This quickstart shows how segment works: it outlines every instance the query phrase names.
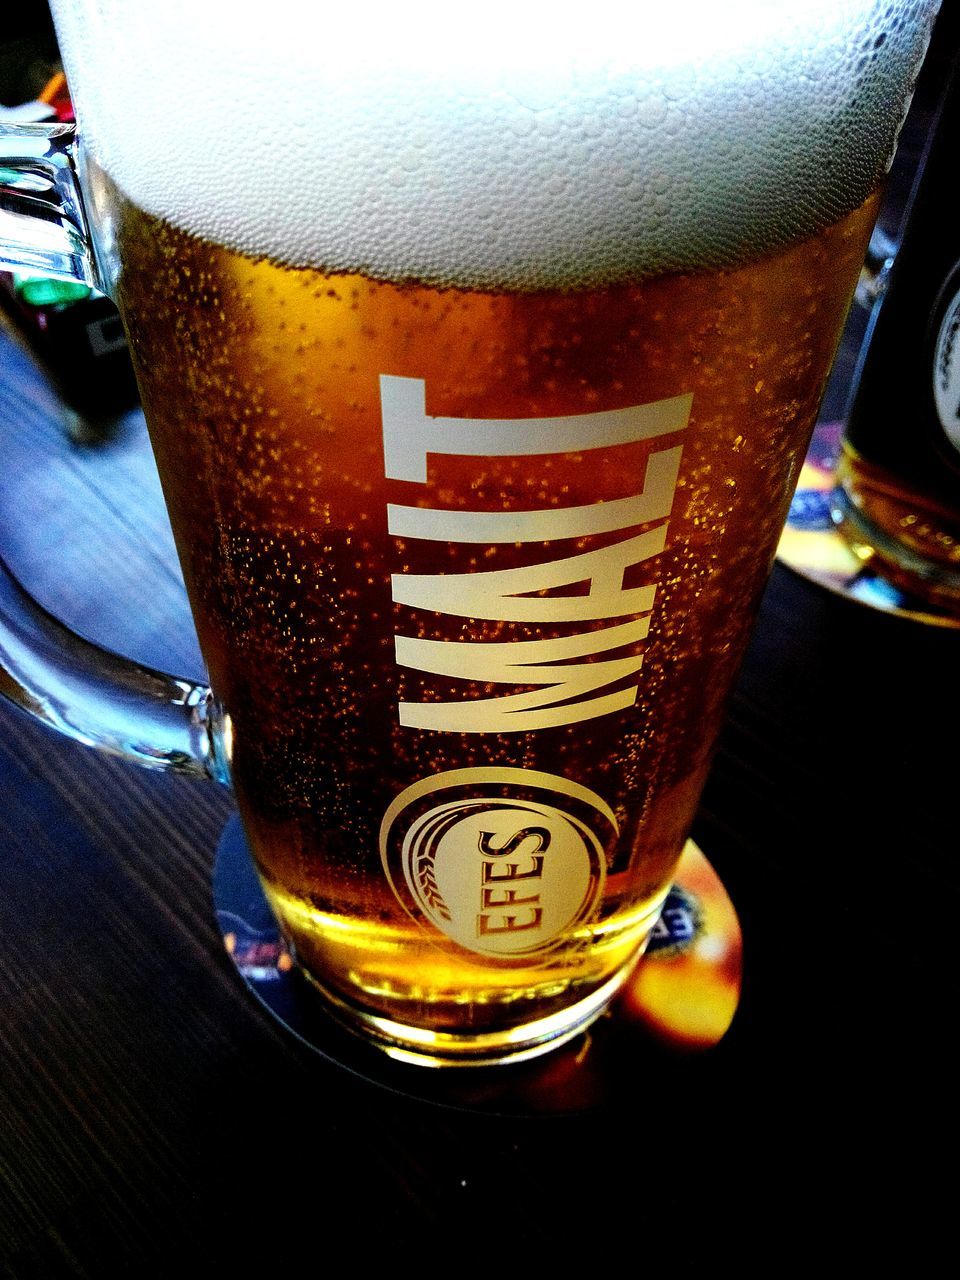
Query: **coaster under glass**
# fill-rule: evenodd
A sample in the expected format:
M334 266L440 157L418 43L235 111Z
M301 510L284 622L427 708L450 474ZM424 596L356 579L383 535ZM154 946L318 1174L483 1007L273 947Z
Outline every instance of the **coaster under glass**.
M599 1019L573 1039L531 1061L495 1066L441 1069L403 1064L349 1031L328 1012L321 997L295 966L257 877L238 817L232 816L218 846L213 883L215 912L228 953L253 996L288 1030L325 1059L373 1083L410 1097L445 1105L500 1114L550 1114L588 1110L612 1102L635 1077L641 1063L711 1050L727 1033L739 1003L742 967L742 937L736 912L715 870L691 840L678 864L677 877L645 953L617 997Z

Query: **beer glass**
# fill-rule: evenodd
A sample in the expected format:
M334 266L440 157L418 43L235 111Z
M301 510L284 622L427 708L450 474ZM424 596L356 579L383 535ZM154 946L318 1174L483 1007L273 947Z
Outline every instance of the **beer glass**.
M960 617L960 364L957 359L960 330L960 270L955 219L951 215L954 174L954 146L960 115L960 81L955 64L956 36L942 47L954 58L944 69L946 83L908 203L899 242L872 308L846 411L831 507L834 522L861 562L904 593L916 612L925 607L937 618ZM937 31L938 42L951 32L944 26Z
M7 230L16 260L89 279L114 296L123 314L212 692L96 654L11 594L6 688L60 727L144 761L230 778L260 879L299 966L344 1023L401 1058L433 1064L495 1063L535 1054L573 1035L604 1009L643 949L684 844L869 236L881 182L934 13L930 2L673 4L668 12L495 3L474 20L426 0L341 11L279 0L255 20L234 5L56 0L53 6L81 133L27 130L5 143Z

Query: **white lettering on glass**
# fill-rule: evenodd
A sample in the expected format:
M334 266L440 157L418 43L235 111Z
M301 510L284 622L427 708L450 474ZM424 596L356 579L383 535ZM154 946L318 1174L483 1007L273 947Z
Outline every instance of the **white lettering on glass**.
M540 686L519 693L446 701L400 702L399 719L403 726L442 732L501 733L557 727L622 710L634 704L642 654L599 659L598 655L637 644L648 635L656 584L624 587L625 573L664 551L682 449L676 446L650 452L641 492L614 500L564 508L495 512L389 504L388 532L402 538L480 545L542 543L631 530L658 521L652 528L595 550L507 569L445 574L393 574L392 600L410 608L454 617L526 623L535 626L634 619L565 636L510 642L443 641L396 635L394 652L399 666L474 683ZM429 417L425 412L426 390L423 380L382 376L380 380L386 477L426 484L429 454L455 456L525 456L579 452L629 444L683 430L689 418L693 396L686 395L617 410L542 419L478 419Z

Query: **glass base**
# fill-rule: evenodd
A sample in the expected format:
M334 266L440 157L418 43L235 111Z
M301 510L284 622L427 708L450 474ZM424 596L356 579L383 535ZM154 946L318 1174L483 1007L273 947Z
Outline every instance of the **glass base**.
M588 997L556 1014L506 1032L472 1035L465 1033L453 1034L414 1028L354 1007L320 984L313 983L335 1017L350 1031L369 1039L395 1061L427 1067L461 1067L500 1066L531 1060L569 1042L594 1022L631 975L635 964L634 959Z
M880 611L906 617L930 625L952 628L960 628L960 606L943 606L908 590L903 581L894 581L886 567L883 551L861 526L853 527L849 511L838 512L839 495L835 475L840 452L841 424L829 423L816 427L777 552L778 560L796 573L837 594ZM848 537L839 529L837 521L846 521Z
M836 527L861 562L875 564L878 571L906 594L920 595L925 607L952 613L960 618L960 572L931 562L891 537L865 514L850 497L842 485L838 485L831 494L831 513Z
M293 1034L323 1058L371 1082L404 1095L459 1108L514 1115L582 1111L609 1103L636 1087L637 1070L656 1071L657 1063L676 1063L676 1055L711 1049L724 1037L733 1020L740 997L742 942L737 914L716 873L692 840L687 844L670 894L641 962L584 1001L575 1020L562 1032L546 1026L541 1040L512 1055L506 1064L492 1065L482 1044L462 1063L472 1070L424 1070L422 1064L447 1065L450 1057L411 1052L390 1042L389 1028L370 1028L366 1035L347 1028L335 1004L296 968L263 893L237 816L229 820L218 847L213 884L216 915L228 953L247 986L265 1008ZM381 1043L368 1038L372 1030Z

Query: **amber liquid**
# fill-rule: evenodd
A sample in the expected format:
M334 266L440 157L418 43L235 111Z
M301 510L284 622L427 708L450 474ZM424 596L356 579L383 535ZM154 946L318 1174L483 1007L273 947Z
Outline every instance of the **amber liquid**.
M955 613L960 612L960 522L956 510L887 469L868 460L846 439L837 468L837 483L846 500L838 512L841 530L859 552L877 563L885 577L906 592ZM931 459L931 469L944 466L938 459Z
M612 981L643 945L689 830L729 691L769 569L875 213L873 201L816 238L736 270L662 278L584 293L484 293L387 283L257 262L190 236L127 205L122 209L120 294L166 497L210 678L232 721L234 784L246 831L271 902L300 962L317 983L362 1019L382 1018L438 1038L455 1057L457 1037L501 1038L580 1002ZM379 382L380 374L425 380L428 414L456 418L539 418L614 409L692 393L690 422L679 437L682 459L663 552L626 573L623 586L656 585L648 637L628 651L643 655L634 706L577 723L513 733L438 732L401 726L399 703L498 697L516 688L437 676L397 665L394 636L504 643L606 628L611 620L541 627L412 610L391 599L391 574L466 573L549 561L608 545L623 533L536 544L471 545L398 539L387 532L387 503L496 512L594 504L641 492L653 440L565 455L500 458L432 455L426 485L385 479ZM377 839L384 812L404 787L443 771L496 766L540 771L575 780L604 798L617 817L618 833L605 828L606 891L589 918L533 954L490 956L465 948L400 903L385 874Z

